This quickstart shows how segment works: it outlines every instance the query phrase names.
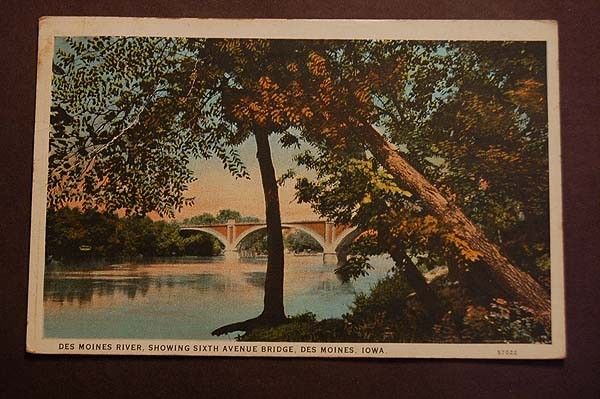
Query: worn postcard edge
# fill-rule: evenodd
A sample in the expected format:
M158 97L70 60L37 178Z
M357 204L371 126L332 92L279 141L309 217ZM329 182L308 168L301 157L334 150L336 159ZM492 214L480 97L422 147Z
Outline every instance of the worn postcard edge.
M563 250L558 58L558 27L556 21L482 20L335 20L181 19L93 17L41 17L39 23L38 60L34 148L27 330L27 352L41 354L189 355L222 356L348 357L393 358L411 357L430 358L560 359L566 357L566 343ZM390 39L423 40L502 40L545 41L547 45L547 61L550 197L551 271L552 344L429 344L407 343L310 343L237 342L224 340L75 339L56 339L43 337L43 292L46 200L51 91L52 61L55 37L64 36L136 36L272 38ZM377 353L363 348L380 348L384 351ZM73 345L73 350L63 348L67 343Z

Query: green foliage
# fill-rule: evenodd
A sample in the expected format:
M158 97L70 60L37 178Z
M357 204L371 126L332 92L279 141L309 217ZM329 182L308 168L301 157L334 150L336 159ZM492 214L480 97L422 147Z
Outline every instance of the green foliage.
M478 257L463 242L427 210L427 205L391 176L366 148L364 126L376 126L389 142L455 206L459 207L518 265L542 280L548 277L549 232L545 50L542 43L506 42L467 42L264 40L105 37L58 39L53 80L48 191L49 206L56 210L69 205L142 215L151 210L169 216L193 200L183 196L193 178L188 167L189 159L217 157L236 178L248 176L235 148L259 129L278 136L283 147L296 146L302 139L311 145L311 151L299 156L297 162L316 174L316 179L297 179L298 201L311 204L318 214L340 224L353 225L377 237L374 245L356 249L345 271L355 277L367 271L369 254L380 253L391 240L401 241L408 255L419 260L419 267L429 268L449 262L462 266ZM400 282L387 281L374 291L373 298L357 300L352 336L407 340L421 334L419 312L404 302ZM114 245L125 253L172 253L179 246L169 226L155 225L143 218L127 218L116 227ZM220 223L245 220L237 212L223 209L214 219L202 214L198 220ZM76 224L65 233L79 243L90 239ZM56 246L66 251L69 243L57 239ZM293 170L282 175L281 183L294 176ZM371 310L382 319L373 319L364 308ZM404 313L394 316L393 308ZM253 241L260 246L264 238ZM162 245L154 245L157 236ZM48 229L65 229L58 225Z
M490 305L489 315L487 319L489 322L489 330L488 335L483 338L489 340L496 338L500 335L501 339L505 342L518 342L527 343L536 342L551 343L551 335L535 317L533 310L516 302L509 302L496 298Z
M192 234L189 236L182 239L183 250L182 254L192 256L211 256L220 254L222 251L222 244L215 238L206 234Z
M546 273L535 265L549 252L548 203L547 114L545 91L545 51L543 43L521 43L517 42L483 43L462 43L457 46L457 57L453 57L453 64L458 66L454 79L455 93L446 99L418 131L408 132L387 125L395 135L395 139L406 142L410 151L443 160L440 166L421 164L429 178L471 218L483 228L487 236L495 240L515 263L538 278L543 279Z
M368 275L369 270L373 268L369 262L369 257L362 254L358 254L349 257L340 265L335 269L335 273L344 281L347 281Z
M83 256L80 246L92 246L93 250L102 254L106 254L118 250L119 243L116 238L118 218L110 214L105 214L92 210L82 213L77 209L63 208L56 211L48 210L46 224L46 256L59 259Z
M164 256L213 256L221 253L222 245L219 240L205 233L184 231L180 233L180 226L174 222L152 221L149 217L136 215L119 218L116 214L89 209L82 211L77 208L64 207L57 210L47 209L46 250L47 259L70 261L85 258L108 258L106 259ZM216 217L207 213L188 219L186 224L223 223L233 217L238 221L255 221L256 218L243 216L237 211L227 209L220 211ZM265 231L259 231L257 236L248 238L243 249L248 249L260 254L267 253ZM81 250L82 246L91 248L88 250Z
M110 211L122 208L129 213L142 214L152 211L171 216L185 204L191 204L192 200L183 195L194 179L188 165L190 158L218 157L235 177L248 177L231 138L236 128L220 117L220 93L212 90L224 74L213 66L207 66L198 58L205 42L178 38L114 37L69 38L58 39L54 62L55 69L64 72L53 76L48 198L50 206L55 209L74 202L86 208L102 208Z
M253 256L260 255L268 255L267 234L266 229L261 229L248 234L239 244L239 250L241 250L243 255Z
M284 243L286 248L295 253L310 252L321 252L324 250L319 243L311 236L307 233L300 230L296 230L284 236Z
M260 220L259 218L252 216L243 216L239 211L228 209L222 209L218 211L216 216L209 213L205 213L188 218L184 219L182 223L188 225L220 224L225 224L232 220L233 220L237 223L244 223L259 222Z
M239 211L228 209L219 210L215 218L216 223L226 223L230 221L228 220L233 220L237 223L252 222L257 222L261 221L257 218L252 216L242 216Z
M192 216L194 217L184 219L182 223L186 225L196 225L213 224L217 223L216 222L215 216L209 213L201 213L203 214Z
M347 336L344 330L343 321L338 319L328 319L317 321L315 315L311 313L306 313L290 317L287 322L276 327L270 328L257 328L237 339L244 341L288 342L344 342Z
M338 54L321 51L322 64L334 80L335 103L345 105L364 88L369 95L354 105L352 119L361 114L364 118L354 123L329 109L333 120L329 124L342 124L355 134L347 134L336 140L341 149L326 141L313 141L314 149L298 157L298 162L317 174L317 179L297 178L298 201L311 204L317 213L337 222L359 226L363 230L372 229L402 241L410 255L420 259L421 266L431 268L453 259L461 265L475 259L476 255L426 211L428 206L396 183L365 149L359 128L353 131L351 126L367 122L376 126L397 148L404 158L438 188L447 199L483 228L487 236L498 244L514 263L545 282L548 278L545 260L549 254L548 217L547 114L545 102L545 51L542 43L506 42L428 42L400 42L384 43L343 45ZM361 62L339 63L344 58ZM360 76L364 76L363 85L356 83Z
M276 327L256 329L238 339L245 341L342 342L361 342L476 343L548 343L550 335L533 316L531 309L514 302L510 302L497 298L485 306L473 303L458 287L450 285L443 279L435 284L436 289L441 297L448 301L452 296L453 308L436 320L431 319L422 307L401 275L392 274L376 283L369 294L358 294L350 311L340 319L317 320L314 314L308 313L290 317L288 323Z
M151 210L170 215L192 200L183 196L193 177L187 165L190 158L218 156L235 177L246 176L235 148L259 127L279 136L283 146L293 146L306 139L317 150L298 159L301 164L320 172L318 181L299 180L299 201L312 203L320 214L339 222L372 228L378 224L389 230L400 221L427 217L422 204L406 189L397 185L365 150L359 127L365 124L375 125L396 145L406 159L481 226L521 266L539 275L539 258L548 254L547 137L545 94L545 51L541 43L505 42L330 41L97 37L59 39L54 62L58 73L54 75L49 187L49 206L57 208L69 203L109 210L121 208L139 215ZM446 236L442 225L433 232L397 232L413 253L441 259L456 251L442 247L441 237L450 242L456 237ZM372 219L391 210L393 217ZM294 176L292 170L282 178Z
M376 236L372 234L361 234L348 245L348 255L346 261L344 262L335 269L335 273L340 276L345 280L356 279L363 276L366 276L372 267L369 262L369 256L378 255L385 252L385 248L382 247L378 241Z
M348 333L358 342L423 342L423 338L427 336L431 321L428 320L418 302L407 299L412 291L400 274L392 274L378 282L368 295L364 294L357 295L354 304L351 308L350 312L343 317Z
M46 245L46 255L47 259L70 262L82 259L106 259L184 255L205 256L216 255L221 252L220 244L217 239L205 234L193 234L185 237L180 234L178 224L161 221L153 222L150 218L141 216L132 216L120 218L110 213L101 213L95 210L86 210L82 212L78 209L65 207L58 210L48 210L47 216Z
M550 334L535 317L531 309L516 302L508 301L500 298L496 298L485 306L470 304L455 314L447 314L433 327L432 342L445 342L494 343L550 343Z

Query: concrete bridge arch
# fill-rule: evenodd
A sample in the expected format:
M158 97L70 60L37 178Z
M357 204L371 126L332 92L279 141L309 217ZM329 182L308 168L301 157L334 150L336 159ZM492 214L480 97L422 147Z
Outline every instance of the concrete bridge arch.
M180 231L196 231L205 233L215 238L220 241L223 245L225 250L229 250L229 244L226 236L225 236L218 231L209 227L209 226L204 227L194 226L184 226L180 228Z
M358 236L357 229L351 226L339 225L325 221L301 221L299 222L286 222L282 223L282 229L296 229L306 233L316 240L323 249L323 259L324 263L335 264L340 260L345 259L347 252L347 247L352 240ZM197 231L206 233L218 239L224 246L224 253L226 257L239 257L239 246L242 241L251 234L266 228L266 224L258 222L254 223L237 223L232 219L227 224L197 225L181 226L180 231Z
M322 236L321 236L313 230L299 225L291 225L283 223L281 224L282 229L294 229L299 230L304 232L316 240L325 252L327 245L324 240ZM254 232L266 229L266 224L261 226L255 226L245 231L238 236L237 239L233 245L234 247L239 249L239 246L244 239Z

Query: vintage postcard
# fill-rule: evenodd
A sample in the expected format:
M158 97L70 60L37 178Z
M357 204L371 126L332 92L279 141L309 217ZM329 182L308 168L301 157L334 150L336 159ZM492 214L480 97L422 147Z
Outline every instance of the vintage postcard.
M31 353L239 356L503 358L514 359L561 358L566 355L565 338L559 128L557 24L549 21L208 20L190 19L48 17L40 19L27 346Z

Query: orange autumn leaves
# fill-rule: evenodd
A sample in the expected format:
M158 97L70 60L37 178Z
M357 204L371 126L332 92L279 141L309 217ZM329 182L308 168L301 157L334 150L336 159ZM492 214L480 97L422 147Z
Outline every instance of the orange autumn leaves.
M320 55L315 52L311 52L308 57L308 64L307 64L309 72L314 76L319 77L325 77L329 75L327 64L326 60Z
M309 134L319 135L329 141L335 146L344 147L348 126L359 126L374 115L372 91L382 80L376 72L370 71L345 78L341 77L338 70L335 74L325 57L311 50L303 61L296 61L285 63L284 78L276 77L282 72L261 75L245 92L232 107L232 114L238 121L282 131L290 127L319 126L319 129L313 129ZM352 109L353 113L348 113L347 109Z
M252 91L240 98L238 103L233 106L233 115L241 121L250 121L260 126L273 125L278 128L286 128L292 126L298 127L303 122L309 122L314 116L314 110L317 102L326 107L332 103L333 91L331 78L325 78L320 83L317 93L307 94L300 80L300 66L292 61L285 66L288 73L295 78L288 83L281 84L273 80L271 76L264 75L259 77ZM324 59L311 52L306 66L312 77L324 77L327 73ZM321 117L327 119L332 114L324 112Z
M300 56L282 61L280 65L274 64L260 71L246 84L230 107L231 114L240 124L265 128L273 132L282 132L291 127L301 129L308 139L327 142L328 147L335 152L344 151L356 130L373 122L377 117L374 95L384 82L396 80L403 74L406 67L402 60L391 60L388 65L345 69L336 63L329 63L325 55L314 51L308 51L304 57ZM453 245L469 260L476 260L481 255L470 248L462 238L447 231L435 217L428 215L423 217L407 218L399 218L395 235L425 242L442 238ZM238 48L230 44L227 48L233 48L237 53ZM490 106L486 104L482 108L488 111Z
M506 92L509 98L517 105L534 113L541 113L545 111L546 105L546 97L545 93L546 87L542 82L532 79L526 79L524 80L519 80L513 89Z
M301 120L312 118L314 114L310 108L306 105L302 106L298 100L304 93L299 83L294 81L285 88L281 87L268 76L261 76L258 81L257 89L253 96L243 96L233 108L233 114L238 120L251 121L260 126L274 125L279 127L296 126L300 124Z

